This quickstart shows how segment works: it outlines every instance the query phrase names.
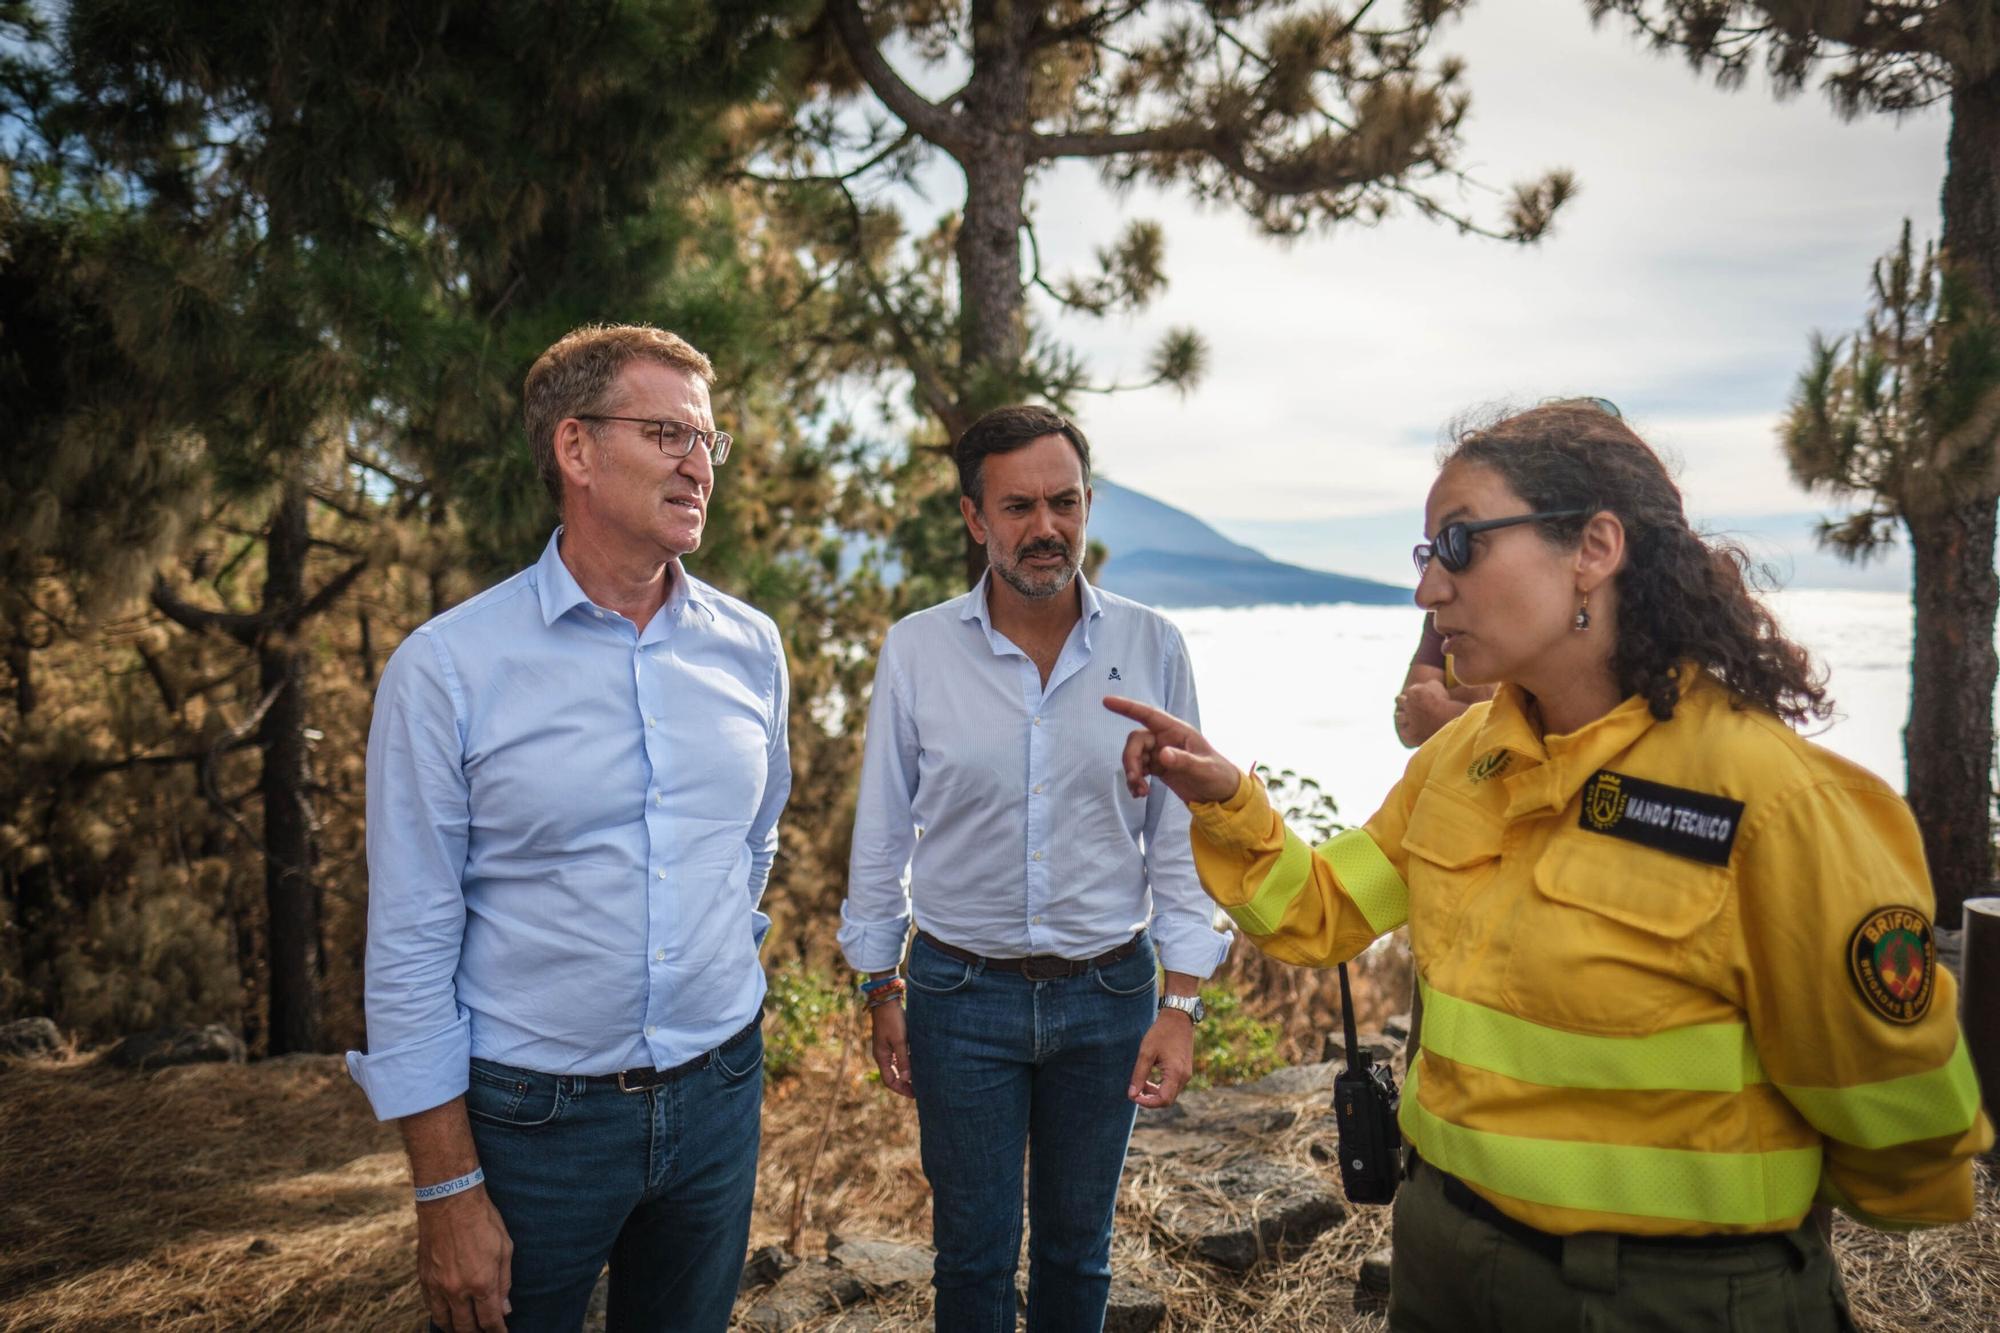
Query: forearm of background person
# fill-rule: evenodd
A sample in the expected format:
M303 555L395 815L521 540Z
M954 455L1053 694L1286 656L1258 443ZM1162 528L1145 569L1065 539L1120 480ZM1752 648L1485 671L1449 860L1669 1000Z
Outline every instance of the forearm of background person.
M1419 682L1398 696L1395 711L1395 721L1399 739L1409 748L1420 746L1466 711L1472 705L1454 698L1440 682Z
M1440 667L1412 660L1408 668L1403 682L1394 702L1393 711L1393 724L1399 740L1406 748L1417 748L1430 733L1419 734L1416 720L1404 702L1413 686L1433 681L1442 688L1445 678L1444 670Z
M896 638L893 629L878 663L863 746L863 760L856 798L847 883L837 940L847 964L858 972L878 973L900 962L912 910L903 882L916 846L915 809L919 747L914 720L901 698Z
M762 798L746 839L751 858L748 886L753 910L758 906L768 881L778 844L778 824L792 787L788 740L789 680L782 647L774 644L774 662L770 709L771 715L770 733L767 740L767 771Z
M1215 929L1215 905L1201 885L1193 860L1190 835L1190 815L1185 803L1162 782L1154 784L1148 795L1142 830L1146 881L1151 899L1150 929L1160 966L1171 976L1184 972L1195 987L1222 964L1235 937L1228 931ZM1199 707L1194 680L1182 641L1176 636L1169 640L1164 668L1166 711L1198 729ZM1172 992L1193 995L1194 988Z
M416 1203L418 1226L418 1276L432 1321L453 1333L487 1333L505 1329L505 1316L510 1307L512 1241L483 1183L440 1200ZM398 1120L415 1184L422 1187L456 1179L474 1171L479 1164L464 1099L460 1097Z

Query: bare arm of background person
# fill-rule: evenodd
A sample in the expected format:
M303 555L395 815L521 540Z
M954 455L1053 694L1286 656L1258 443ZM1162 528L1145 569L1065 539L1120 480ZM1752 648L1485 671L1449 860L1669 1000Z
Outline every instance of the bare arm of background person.
M452 1333L506 1333L513 1244L483 1184L440 1200L418 1203L418 1277L432 1321ZM399 1119L415 1182L427 1184L453 1180L472 1171L479 1165L463 1097Z

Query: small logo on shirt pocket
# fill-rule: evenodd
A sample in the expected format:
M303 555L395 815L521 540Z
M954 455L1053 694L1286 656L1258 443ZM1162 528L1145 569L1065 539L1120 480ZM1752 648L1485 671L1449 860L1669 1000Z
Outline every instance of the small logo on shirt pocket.
M1114 666L1109 670L1108 680L1116 681L1123 680L1118 667Z

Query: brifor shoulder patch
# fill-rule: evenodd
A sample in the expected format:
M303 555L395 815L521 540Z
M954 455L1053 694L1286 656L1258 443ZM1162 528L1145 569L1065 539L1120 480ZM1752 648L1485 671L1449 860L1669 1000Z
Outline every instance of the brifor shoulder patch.
M1584 786L1578 827L1713 865L1727 866L1744 807L1742 803L1722 796L1657 783L1601 769Z
M1913 1024L1925 1017L1935 988L1936 960L1931 924L1921 912L1911 908L1893 907L1877 910L1863 920L1850 938L1848 953L1849 972L1866 1005L1886 1021L1902 1025Z

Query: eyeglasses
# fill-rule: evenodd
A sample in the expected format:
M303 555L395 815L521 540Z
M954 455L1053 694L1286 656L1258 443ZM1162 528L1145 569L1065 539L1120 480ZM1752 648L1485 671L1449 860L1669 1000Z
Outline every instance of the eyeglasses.
M1586 509L1574 509L1563 511L1545 511L1474 522L1454 521L1443 526L1432 541L1418 544L1412 549L1412 558L1420 578L1426 573L1434 556L1448 572L1461 573L1468 568L1472 559L1472 536L1479 533L1535 521L1584 516L1595 511Z
M729 433L718 430L705 430L689 423L667 419L648 419L623 416L578 414L576 419L588 421L624 421L638 424L642 428L641 433L670 458L686 458L698 444L706 449L712 464L719 465L726 461L734 438Z

